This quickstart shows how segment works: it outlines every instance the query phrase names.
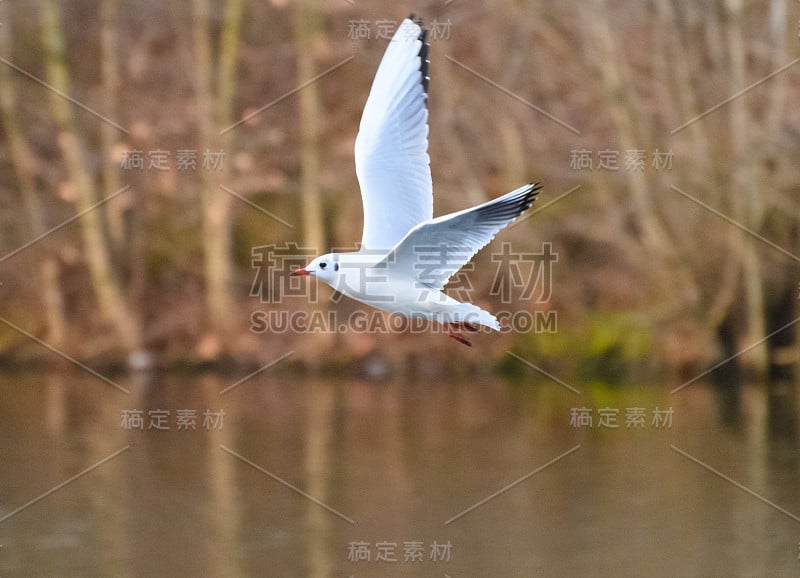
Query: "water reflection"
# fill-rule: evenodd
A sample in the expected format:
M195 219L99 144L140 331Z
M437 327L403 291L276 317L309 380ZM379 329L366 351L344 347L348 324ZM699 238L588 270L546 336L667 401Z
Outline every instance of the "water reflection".
M0 520L0 575L99 576L336 576L593 574L692 575L784 575L798 570L800 459L798 437L798 391L792 383L768 389L746 385L732 391L699 382L670 397L668 386L615 388L585 383L580 397L551 382L479 380L469 383L327 381L257 376L221 397L218 393L233 382L215 375L139 377L121 380L129 396L94 378L66 371L49 374L7 376L0 381ZM4 520L23 505L126 447L123 452ZM590 428L570 425L573 408L591 409L596 419ZM656 407L673 409L672 427L655 427L649 418ZM142 410L143 429L121 427L123 411ZM617 427L602 427L596 420L601 409L617 409ZM148 411L169 411L166 430L151 427ZM625 427L630 408L644 408L644 426ZM367 544L371 561L350 561L355 543ZM432 544L450 544L449 560L431 560ZM225 416L220 428L204 423L205 411ZM761 500L714 473L713 469L759 494ZM185 409L197 412L193 426L178 417ZM581 448L541 468L577 445Z

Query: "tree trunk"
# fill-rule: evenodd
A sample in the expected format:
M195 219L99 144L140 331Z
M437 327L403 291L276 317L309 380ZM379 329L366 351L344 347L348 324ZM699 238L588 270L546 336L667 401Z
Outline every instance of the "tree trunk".
M701 59L692 42L692 32L685 21L679 18L675 5L679 0L654 2L659 18L658 26L662 35L674 31L677 41L672 43L673 49L665 58L671 65L674 77L673 88L674 100L677 106L679 122L694 118L701 113L700 106L701 97L697 94L696 84L693 79L697 73L697 64ZM686 156L697 169L697 175L708 175L711 168L711 160L709 153L712 149L704 123L694 122L685 128L690 138L690 154Z
M213 173L205 167L201 172L202 240L204 255L204 270L206 285L206 303L212 331L222 344L226 344L226 338L232 334L234 303L231 286L234 275L231 259L231 236L230 197L219 190ZM209 0L193 0L193 11L194 81L199 139L205 148L218 140L214 126L221 109L232 106L230 102L233 77L220 82L220 92L228 102L214 104L211 87L213 65L211 57L210 16ZM233 75L238 34L232 36L233 47L223 44L222 50L228 60L226 74ZM226 30L230 25L230 20L226 20ZM231 42L229 35L225 40Z
M320 131L322 120L319 91L317 83L311 83L299 92L299 117L301 136L301 208L303 232L303 245L316 254L328 253L323 199L320 183L321 164ZM322 40L321 20L319 0L304 0L296 4L295 21L295 40L298 48L297 55L298 82L303 82L317 75L315 60L315 56ZM318 352L330 348L336 337L335 333L325 332L316 332L305 341L308 362L314 366L320 359ZM311 309L321 305L308 303Z
M640 134L637 127L644 126L639 117L635 93L626 80L627 75L620 52L616 46L610 22L609 9L605 0L594 0L594 24L593 28L598 46L598 65L600 76L610 113L616 127L621 148L625 150L639 150L647 144L646 135ZM632 197L632 207L639 235L646 248L655 256L667 257L673 254L673 244L657 216L652 199L645 171L641 170L626 170Z
M216 120L218 127L229 127L233 122L234 89L236 85L236 66L239 50L239 42L244 4L242 0L228 0L226 3L219 50L219 60L217 72ZM233 131L226 131L222 136L224 151L231 145L234 135Z
M768 114L766 122L760 125L759 145L757 149L760 153L758 160L759 178L768 190L781 190L778 174L784 162L791 161L781 149L781 134L785 120L788 87L786 75L779 75L770 80ZM800 342L797 327L793 327L777 334L767 342L770 384L774 387L783 387L773 381L791 382L794 391L797 375L800 375ZM798 316L800 302L796 281L800 271L796 263L791 263L779 281L772 280L769 302L766 308L766 333L772 333ZM787 17L787 0L771 0L769 16L771 46L769 68L776 71L790 59L787 49L789 34L795 31L786 24L792 20ZM796 237L800 227L792 214L773 214L768 218L768 229L770 238L778 237L780 245L792 249L792 238ZM778 399L787 409L793 412L796 427L797 411L796 404L786 403L784 399Z
M100 36L102 60L102 93L104 106L107 113L113 117L117 111L119 84L118 51L116 19L119 0L104 0L100 5L100 15L101 25ZM119 131L110 124L104 123L101 127L101 145L105 156L103 166L103 184L107 195L121 189L121 184L119 163L113 153L118 141ZM124 206L123 202L107 203L104 208L107 219L109 235L117 257L124 256L125 239Z
M34 181L32 164L33 154L19 129L15 112L16 95L14 90L15 84L11 70L6 66L0 66L0 119L4 128L23 203L29 219L31 235L34 239L46 232L46 220ZM59 283L59 262L50 242L46 238L41 242L44 248L39 267L40 287L47 327L46 339L52 346L59 348L63 347L65 331L64 305ZM12 42L11 38L12 30L9 15L8 5L0 4L0 20L3 24L0 28L0 52L7 55L11 53Z
M299 115L302 144L301 187L302 216L304 244L318 254L326 252L326 245L323 204L319 183L320 171L320 127L321 121L319 92L317 83L312 83L299 92ZM296 4L296 13L295 32L296 36L298 81L304 81L316 75L315 56L316 48L321 40L319 5L318 0L304 0Z
M100 211L90 209L98 200L95 184L87 167L85 146L79 137L70 103L51 90L49 94L52 113L59 130L58 141L71 183L75 191L76 209L84 215L79 219L85 250L85 256L102 316L113 324L122 341L130 352L136 350L142 345L141 331L138 321L128 308L120 285L114 274L105 236L103 230ZM58 6L56 0L44 0L42 7L42 29L46 52L46 75L50 85L64 94L70 94L64 41L59 16Z
M732 201L733 217L739 222L752 230L759 230L762 221L763 207L757 171L748 147L752 137L752 123L745 98L738 98L729 103L733 173ZM742 268L746 325L739 345L743 348L762 339L765 334L765 310L761 269L757 252L757 240L747 237L742 244ZM726 0L727 32L727 42L731 65L731 91L738 90L747 85L746 59L742 21L743 0ZM752 349L743 355L742 362L751 368L760 379L766 376L768 365L767 346Z

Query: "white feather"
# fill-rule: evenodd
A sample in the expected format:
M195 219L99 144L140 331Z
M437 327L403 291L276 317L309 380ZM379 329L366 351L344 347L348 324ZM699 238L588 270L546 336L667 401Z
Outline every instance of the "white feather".
M394 275L407 276L430 288L442 289L452 275L460 269L503 228L531 206L541 187L537 184L528 184L502 196L477 206L421 223L413 228L408 233L387 255L376 267L385 266Z
M362 250L389 250L414 226L433 217L432 185L428 152L428 114L421 70L425 70L420 55L422 44L422 30L420 26L406 18L399 27L389 45L378 69L363 113L355 147L356 171L361 190L364 212L364 226L362 240Z

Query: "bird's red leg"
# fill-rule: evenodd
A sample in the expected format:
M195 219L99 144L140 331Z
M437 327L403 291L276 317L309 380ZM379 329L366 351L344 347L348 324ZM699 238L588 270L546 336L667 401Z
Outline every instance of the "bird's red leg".
M448 323L446 326L449 337L467 346L472 346L471 342L465 338L455 331L453 330L452 326L457 324L452 324Z
M478 332L479 328L475 325L467 322L460 322L455 325L459 328L459 329L468 331L469 332Z

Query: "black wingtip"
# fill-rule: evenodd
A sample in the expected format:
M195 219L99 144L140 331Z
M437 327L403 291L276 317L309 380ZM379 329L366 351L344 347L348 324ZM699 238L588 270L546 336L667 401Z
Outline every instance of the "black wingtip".
M507 223L514 220L530 208L542 188L542 184L538 183L531 183L501 197L478 207L476 214L482 219L491 221L495 220L499 223L503 222Z
M529 188L524 197L524 201L525 207L523 210L523 212L528 209L537 199L540 192L543 188L542 182L533 182L528 184Z
M419 51L421 82L425 94L428 94L429 80L429 68L430 62L428 58L429 54L430 45L427 40L428 38L428 31L424 25L424 19L420 17L419 18L412 12L407 18L419 26L421 30L420 34L418 38L422 43Z
M544 188L541 182L533 182L528 184L531 188L529 193L531 196L532 200L536 200L540 191Z

